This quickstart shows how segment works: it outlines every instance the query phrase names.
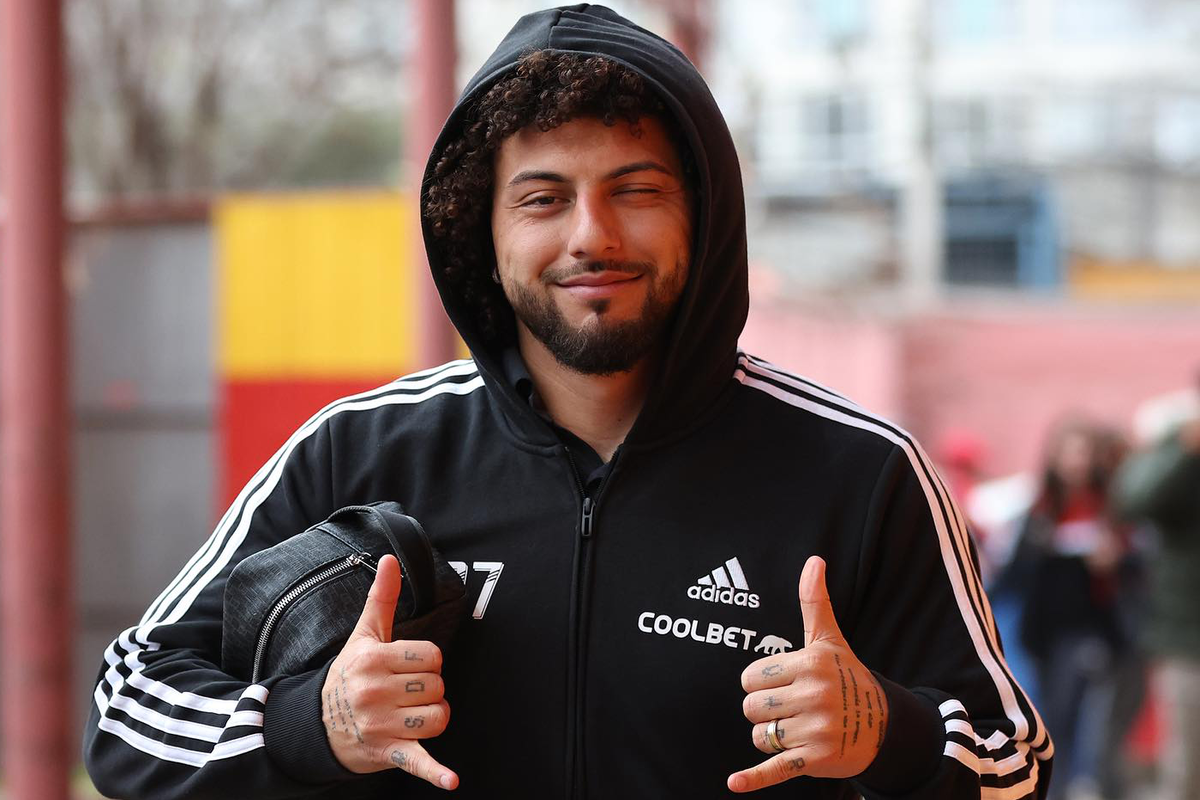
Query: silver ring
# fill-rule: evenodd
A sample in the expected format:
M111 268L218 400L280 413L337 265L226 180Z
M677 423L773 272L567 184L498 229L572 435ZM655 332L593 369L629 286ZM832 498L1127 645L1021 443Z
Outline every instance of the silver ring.
M781 742L778 735L777 727L780 720L776 719L768 723L765 732L765 737L769 745L778 753L783 752L787 749Z

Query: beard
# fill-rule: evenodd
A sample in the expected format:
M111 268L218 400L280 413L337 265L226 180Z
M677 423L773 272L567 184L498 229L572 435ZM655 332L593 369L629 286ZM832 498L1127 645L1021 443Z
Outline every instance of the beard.
M540 280L546 291L539 293L519 284L508 287L506 293L516 317L562 366L585 375L606 376L631 370L657 346L670 322L687 275L686 265L678 264L671 284L661 283L656 265L648 262L588 262L560 270L547 270ZM611 303L608 298L591 301L588 305L595 315L577 328L568 322L550 294L550 285L572 275L604 270L641 274L651 284L637 318L616 322L606 320L605 315Z

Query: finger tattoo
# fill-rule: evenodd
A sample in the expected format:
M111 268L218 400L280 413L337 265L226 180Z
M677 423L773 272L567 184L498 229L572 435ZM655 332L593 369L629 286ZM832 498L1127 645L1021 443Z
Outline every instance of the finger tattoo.
M418 653L411 651L405 650L405 661L423 661L423 659Z
M776 708L782 705L782 702L778 700L772 695L767 697L765 701L766 708Z
M806 763L804 757L798 757L788 761L787 764L789 771L798 772L804 769Z
M779 664L772 664L762 669L762 675L765 677L773 677L783 673L783 667Z
M425 682L422 680L408 680L405 685L405 691L409 693L422 692L425 690Z
M398 767L406 771L409 771L409 759L408 754L402 751L396 750L391 755L391 761Z
M410 716L405 718L405 727L410 728L421 728L425 724L425 720L423 716Z

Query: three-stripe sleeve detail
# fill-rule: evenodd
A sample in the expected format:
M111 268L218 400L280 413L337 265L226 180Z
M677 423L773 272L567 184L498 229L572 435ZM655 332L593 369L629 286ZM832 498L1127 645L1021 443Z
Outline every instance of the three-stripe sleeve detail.
M948 581L976 655L992 680L1014 735L990 736L982 742L995 746L982 758L972 727L969 737L962 728L971 726L965 713L948 721L946 754L979 774L984 797L996 800L1015 800L1036 786L1037 760L1051 757L1053 746L1036 712L1002 659L991 611L971 559L966 527L942 480L919 445L908 433L819 385L742 354L734 379L784 402L830 420L875 433L904 451L928 501Z
M100 715L99 729L115 735L134 748L163 760L199 767L211 761L235 756L265 746L262 730L267 688L251 683L236 699L210 697L180 689L146 676L144 658L162 648L154 638L154 628L181 620L203 589L226 568L248 534L253 514L279 485L288 457L329 419L339 414L396 405L416 404L440 395L468 395L484 384L473 361L462 360L410 375L381 387L340 399L325 407L302 425L250 480L221 519L213 533L151 605L136 626L125 631L112 642L104 653L106 668L92 695Z

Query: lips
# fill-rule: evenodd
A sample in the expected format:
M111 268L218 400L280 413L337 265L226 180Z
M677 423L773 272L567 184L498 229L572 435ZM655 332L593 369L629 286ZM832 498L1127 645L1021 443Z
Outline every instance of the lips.
M643 274L608 270L597 272L590 272L576 275L556 283L555 287L578 301L590 303L614 298L632 290L630 287L638 286Z
M600 272L590 272L578 275L558 283L559 286L568 287L586 287L603 286L637 279L640 275L636 273L632 273L612 271L602 271Z

